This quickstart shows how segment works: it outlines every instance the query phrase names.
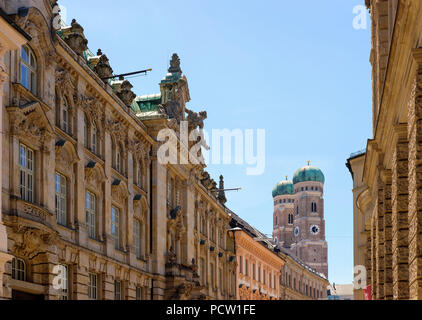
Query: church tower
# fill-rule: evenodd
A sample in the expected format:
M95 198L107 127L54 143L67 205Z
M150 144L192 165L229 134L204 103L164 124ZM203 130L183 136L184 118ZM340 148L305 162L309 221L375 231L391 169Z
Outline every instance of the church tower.
M285 181L278 183L273 191L274 205L274 222L273 235L274 239L279 245L289 249L292 254L310 267L318 272L324 274L328 279L328 250L325 238L324 201L323 197L325 178L321 170L309 165L298 170L295 174L292 181Z
M294 207L295 199L293 182L288 180L287 179L278 183L275 187L273 191L274 205L273 238L277 244L286 247L290 247L294 241L293 236Z

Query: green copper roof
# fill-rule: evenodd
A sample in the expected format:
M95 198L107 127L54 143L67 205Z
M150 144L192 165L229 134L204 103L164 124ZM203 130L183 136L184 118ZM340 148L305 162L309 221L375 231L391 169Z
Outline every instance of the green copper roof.
M272 193L274 198L275 197L281 195L291 195L294 193L294 189L292 181L288 180L286 180L278 183L274 188Z
M166 83L171 83L176 82L182 77L182 73L180 72L176 72L172 73L168 73L164 79L162 79L161 83L165 84Z
M157 110L157 106L161 103L161 94L154 94L152 95L138 96L134 101L132 105L133 106L131 106L135 113L146 112L155 111Z
M325 179L324 175L320 169L316 167L307 165L309 166L307 166L303 167L297 171L294 175L293 182L295 184L302 182L309 181L313 181L320 182L324 184L325 183Z

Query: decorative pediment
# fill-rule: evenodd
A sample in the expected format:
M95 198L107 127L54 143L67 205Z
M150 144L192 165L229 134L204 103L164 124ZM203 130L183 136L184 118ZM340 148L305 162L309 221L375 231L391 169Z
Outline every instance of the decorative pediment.
M122 147L125 148L128 144L128 136L127 129L122 122L117 120L111 119L107 119L105 129L109 130L110 134L114 136L116 139L122 143Z
M148 157L148 153L143 143L137 140L129 140L127 147L129 152L131 152L135 158L145 161Z
M62 97L66 95L71 96L73 96L76 87L72 80L72 78L69 71L59 68L56 71L56 91L61 94Z
M103 169L99 164L94 161L90 161L85 167L85 178L88 183L94 186L97 186L106 181L106 176Z
M35 255L41 250L45 250L45 247L51 245L54 241L54 235L37 228L34 228L22 225L19 225L14 228L14 231L17 236L15 244L12 250L13 253L21 257L26 257L31 259Z
M18 14L12 16L14 19L17 25L30 35L32 39L29 43L34 50L38 53L39 58L43 58L45 65L51 65L55 60L55 47L51 35L50 29L51 23L48 22L43 14L39 9L35 7L25 8L19 9Z
M18 107L7 107L7 112L9 113L10 119L11 134L13 135L24 136L35 141L35 143L42 143L49 140L55 136L55 132L42 107L39 102L31 102Z
M55 151L57 164L61 165L61 167L68 168L79 161L80 159L77 154L76 150L74 146L71 142L64 140L60 140L56 142Z
M117 179L113 179L112 182L112 196L114 200L120 203L124 203L126 199L127 199L129 195L128 188L125 182L122 181Z

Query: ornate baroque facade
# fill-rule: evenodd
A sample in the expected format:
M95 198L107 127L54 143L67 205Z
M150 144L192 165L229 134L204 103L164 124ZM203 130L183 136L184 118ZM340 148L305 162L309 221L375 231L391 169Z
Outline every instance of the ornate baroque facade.
M110 79L114 73L105 54L100 50L95 54L88 50L82 27L74 20L71 25L54 31L56 0L0 0L0 80L2 149L0 233L0 298L16 299L232 299L236 297L235 277L236 269L232 241L226 234L231 217L226 213L224 192L215 192L217 186L199 161L178 161L165 164L161 161L160 148L164 142L159 137L161 129L172 129L177 133L183 129L182 119L188 121L187 130L200 136L206 112L196 113L185 108L190 99L187 79L181 72L179 58L174 54L167 77L160 83L161 95L153 110L140 109L143 98L135 96L129 81ZM201 158L200 150L192 151L192 144L184 141L181 135L175 134L171 144L179 153L181 158Z
M370 59L373 69L373 138L368 141L365 155L360 156L362 160L352 157L349 162L354 179L355 223L355 262L366 267L368 284L367 291L371 291L373 299L422 299L422 192L421 160L422 124L422 2L418 0L367 0L366 4L370 10L372 23L372 49ZM356 298L362 298L362 292L356 291Z

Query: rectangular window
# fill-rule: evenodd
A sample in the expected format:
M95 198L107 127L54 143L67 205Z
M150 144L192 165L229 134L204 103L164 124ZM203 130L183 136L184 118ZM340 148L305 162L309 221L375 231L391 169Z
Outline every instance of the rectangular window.
M202 258L200 258L200 274L201 284L205 285L206 281L206 275L205 260Z
M112 207L112 214L111 229L112 235L114 239L115 247L116 249L120 249L120 210L114 207Z
M136 300L143 300L142 289L141 287L137 287L136 290Z
M67 133L69 132L69 128L68 111L67 106L64 106L62 110L62 130Z
M69 277L68 266L64 265L60 265L59 268L59 272L58 276L60 277L60 288L58 292L59 298L59 300L68 300L69 298L69 287L68 289L69 283Z
M212 262L210 265L210 274L211 286L213 290L215 287L215 270L214 265Z
M219 286L220 292L223 292L224 288L223 287L223 269L220 268L219 271Z
M56 173L55 178L55 204L57 220L57 223L61 225L66 226L67 224L67 178L62 175L58 173Z
M246 258L245 263L245 275L248 276L249 276L249 262Z
M173 180L169 178L168 181L169 179L168 183L167 196L168 205L169 204L171 208L173 204L172 201L172 194L173 184Z
M122 286L121 281L115 281L114 284L115 296L115 300L121 300L122 298Z
M257 265L253 264L253 271L252 269L253 273L253 280L256 280L256 266Z
M140 187L142 187L142 176L141 163L139 163L137 170L137 185Z
M96 196L90 192L88 190L86 193L86 220L89 237L92 239L96 239Z
M14 258L12 260L12 279L18 280L21 281L26 281L26 268L25 263L22 259Z
M178 188L175 193L175 198L176 206L180 206L180 191Z
M96 300L98 297L98 281L97 274L89 273L88 293L88 298L92 300Z
M119 172L121 172L121 155L120 150L117 151L116 170Z
M34 202L34 187L33 183L34 179L34 151L22 144L20 146L20 155L19 159L20 175L20 195L22 200L29 202Z
M141 246L141 233L140 228L141 230L141 225L139 221L135 219L134 222L134 228L133 233L134 241L134 245L136 256L139 260L140 259L142 255Z
M92 148L91 148L93 153L96 154L97 154L97 130L95 126L92 129L92 138L91 140L92 144Z

